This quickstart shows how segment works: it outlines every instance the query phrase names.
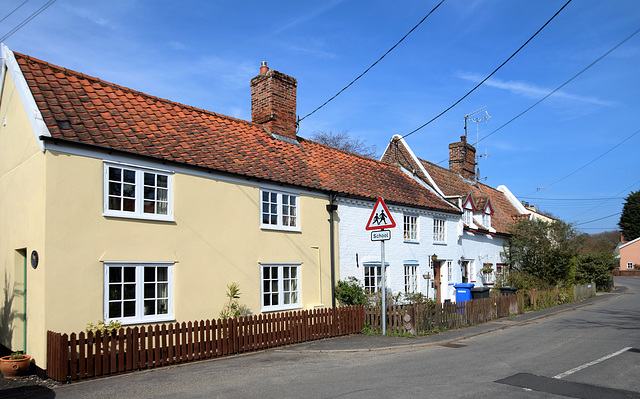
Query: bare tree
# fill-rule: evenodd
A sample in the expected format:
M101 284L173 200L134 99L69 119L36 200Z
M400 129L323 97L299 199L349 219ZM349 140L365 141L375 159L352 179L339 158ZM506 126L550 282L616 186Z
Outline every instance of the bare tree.
M314 131L312 134L312 140L340 150L354 153L366 157L377 159L378 157L377 150L375 145L368 146L364 140L349 137L348 131L343 131L340 133L334 133L331 131Z

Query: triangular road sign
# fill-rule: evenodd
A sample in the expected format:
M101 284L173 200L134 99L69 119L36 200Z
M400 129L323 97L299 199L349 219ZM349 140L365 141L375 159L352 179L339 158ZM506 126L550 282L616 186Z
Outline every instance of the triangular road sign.
M389 211L382 197L379 197L373 209L373 211L366 226L366 230L376 230L388 228L394 228L396 224Z

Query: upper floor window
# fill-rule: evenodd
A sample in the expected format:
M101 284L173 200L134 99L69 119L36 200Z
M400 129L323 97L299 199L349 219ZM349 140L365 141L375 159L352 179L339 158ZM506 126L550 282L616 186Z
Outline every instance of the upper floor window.
M463 223L469 226L472 224L473 220L473 211L469 209L464 209L463 214Z
M269 190L261 190L261 227L268 228L273 228L291 230L299 230L299 217L298 208L299 196L294 194L278 192Z
M111 216L167 220L172 220L172 174L155 170L116 164L104 163L104 216Z
M163 263L159 264L145 263L136 264L126 263L105 263L104 297L104 315L105 321L117 320L125 324L129 324L166 321L173 320L173 263Z
M491 214L487 213L483 213L482 223L484 227L491 227Z
M404 215L404 240L409 241L418 242L418 217L410 215Z
M434 219L433 240L434 242L438 242L442 243L446 242L445 220L443 219Z
M627 265L627 269L633 269L633 262L628 262Z

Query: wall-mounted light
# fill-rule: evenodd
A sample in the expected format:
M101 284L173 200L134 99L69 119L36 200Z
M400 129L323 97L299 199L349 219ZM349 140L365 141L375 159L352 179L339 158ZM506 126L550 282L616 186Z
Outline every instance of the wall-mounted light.
M439 259L438 258L437 254L433 254L431 257L432 262L436 263L435 262Z
M423 274L423 278L428 280L431 279L431 274L428 272Z

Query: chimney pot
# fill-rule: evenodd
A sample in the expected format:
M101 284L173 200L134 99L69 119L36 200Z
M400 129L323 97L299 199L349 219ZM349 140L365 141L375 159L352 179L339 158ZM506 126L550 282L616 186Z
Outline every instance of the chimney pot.
M269 71L269 69L266 61L262 61L261 64L260 70L260 74L264 74Z

